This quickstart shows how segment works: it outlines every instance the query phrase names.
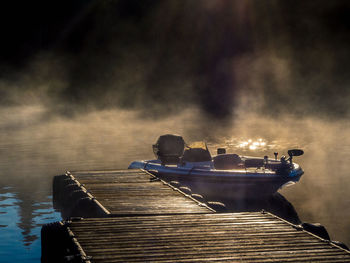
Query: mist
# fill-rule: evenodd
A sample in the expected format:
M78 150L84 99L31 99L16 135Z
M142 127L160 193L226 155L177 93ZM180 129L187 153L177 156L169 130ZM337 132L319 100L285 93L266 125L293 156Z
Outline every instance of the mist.
M45 6L45 12L39 14L35 6L27 6L28 10L14 16L19 19L21 14L26 19L18 20L12 25L15 33L8 29L10 38L5 38L2 50L0 97L1 103L10 105L39 100L58 113L68 115L73 111L115 108L141 111L154 118L176 113L188 107L198 107L205 116L226 121L234 119L237 107L243 106L256 111L262 111L268 115L282 113L314 115L320 117L343 118L348 116L350 96L349 81L349 19L346 14L350 7L348 1L319 1L315 3L276 1L259 2L255 1L156 1L118 1L58 1ZM35 21L31 20L32 15L39 15ZM18 39L25 30L24 39Z
M284 189L280 192L294 205L301 219L307 222L320 222L326 226L332 238L349 243L348 237L349 230L348 219L350 211L347 209L349 197L348 188L350 184L346 160L350 157L349 120L337 120L331 121L308 117L292 118L289 114L278 118L265 116L260 114L243 112L235 117L234 125L221 125L205 121L199 109L193 108L183 111L179 114L152 120L140 117L139 111L114 109L89 111L68 117L56 114L48 119L46 106L30 106L2 107L0 117L0 142L1 168L0 187L11 186L17 189L15 193L26 195L24 204L30 201L34 210L36 200L44 194L50 195L52 176L63 173L68 170L126 169L131 162L135 160L154 158L151 146L161 134L174 133L183 135L186 142L206 140L210 151L214 155L218 147L225 147L227 152L251 156L272 156L277 151L281 157L288 149L300 148L305 151L305 155L295 159L303 168L305 173L300 182L293 186ZM27 210L26 218L31 215Z
M40 7L33 3L20 5L16 1L7 8L0 26L4 27L0 52L0 193L10 192L19 199L19 224L26 245L39 238L32 234L38 203L50 201L52 176L71 170L125 169L133 160L154 158L151 146L161 134L172 133L182 135L187 142L205 139L212 154L220 147L225 147L228 152L252 156L272 156L275 151L282 155L292 148L302 148L306 153L294 160L303 167L305 173L298 184L280 191L294 206L302 221L323 223L333 239L350 244L348 173L347 161L350 157L350 124L349 120L350 98L350 52L349 15L350 3L346 1L318 1L314 3L302 1L210 1L144 0L92 1L52 1Z

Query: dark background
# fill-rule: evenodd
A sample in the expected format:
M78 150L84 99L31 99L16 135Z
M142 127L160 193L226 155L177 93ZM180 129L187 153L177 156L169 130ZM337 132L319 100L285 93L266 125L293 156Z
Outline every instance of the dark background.
M116 107L146 109L155 117L171 113L196 104L207 115L219 119L231 118L243 95L249 97L252 102L257 93L263 102L256 108L272 115L278 112L341 118L349 115L350 91L349 87L350 47L350 1L227 1L127 0L111 1L105 0L19 1L15 0L0 4L1 45L0 52L0 100L3 106L27 102L45 92L45 103L52 105L63 105L58 111L63 113L68 104L77 109ZM21 94L28 94L28 90L35 92L20 101ZM45 89L37 88L44 85Z

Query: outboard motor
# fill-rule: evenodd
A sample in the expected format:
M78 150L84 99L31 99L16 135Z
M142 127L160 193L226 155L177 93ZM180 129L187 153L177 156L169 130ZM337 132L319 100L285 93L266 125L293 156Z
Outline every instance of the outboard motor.
M180 160L180 157L183 155L185 146L185 142L182 136L170 134L166 134L159 137L157 141L153 146L153 151L157 159L161 160L162 164L178 164Z

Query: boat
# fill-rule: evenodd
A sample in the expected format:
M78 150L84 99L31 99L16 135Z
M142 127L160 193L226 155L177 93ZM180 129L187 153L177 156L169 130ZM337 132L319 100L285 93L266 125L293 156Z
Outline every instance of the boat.
M135 161L130 164L129 169L142 169L147 171L168 182L174 182L190 188L192 193L199 194L208 199L215 200L231 198L246 199L264 198L273 194L284 186L293 184L299 181L304 172L300 166L293 161L293 157L302 155L303 151L299 149L292 149L288 151L289 157L282 156L278 159L278 153L274 153L274 159L267 156L259 157L242 156L237 154L226 153L225 148L217 148L217 155L212 157L205 142L197 142L187 145L181 136L171 134L161 135L153 146L153 150L157 159L151 160L147 160Z

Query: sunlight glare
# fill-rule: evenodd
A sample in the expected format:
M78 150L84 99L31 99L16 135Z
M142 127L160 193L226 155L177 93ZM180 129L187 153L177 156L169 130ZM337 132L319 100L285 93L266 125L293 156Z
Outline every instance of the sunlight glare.
M236 145L240 148L252 150L258 150L265 147L267 144L265 140L261 138L258 139L250 139L242 141L241 141Z

